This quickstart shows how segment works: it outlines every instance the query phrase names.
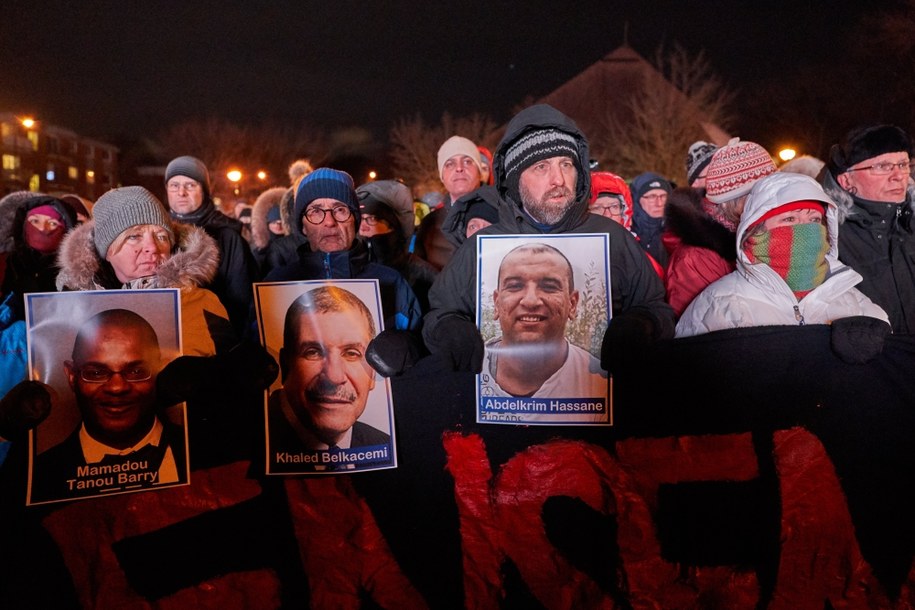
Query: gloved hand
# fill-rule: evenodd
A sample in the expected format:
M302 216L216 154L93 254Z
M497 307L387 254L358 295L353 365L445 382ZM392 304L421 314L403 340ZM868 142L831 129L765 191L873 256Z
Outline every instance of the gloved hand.
M386 377L399 375L411 368L422 356L423 347L420 338L412 331L387 329L381 332L369 343L366 353L366 360L378 373Z
M169 363L157 376L156 383L158 398L161 404L168 405L188 400L236 394L240 392L263 391L275 380L279 372L278 364L265 348L255 341L243 341L228 351L214 356L182 356Z
M649 349L657 340L659 333L655 319L650 313L638 310L633 310L615 316L611 319L603 339L601 349L601 367L611 373L617 372L626 367L644 360Z
M47 386L41 382L25 380L12 387L0 401L0 437L10 440L36 427L49 415L51 408L51 396Z
M448 316L440 319L434 329L433 342L435 346L434 352L441 354L452 366L452 370L479 373L482 369L484 350L484 343L479 330L473 322L458 316Z
M878 356L882 351L886 337L892 332L890 326L882 320L866 316L853 316L834 320L831 325L830 341L833 352L843 361L850 364L863 364Z

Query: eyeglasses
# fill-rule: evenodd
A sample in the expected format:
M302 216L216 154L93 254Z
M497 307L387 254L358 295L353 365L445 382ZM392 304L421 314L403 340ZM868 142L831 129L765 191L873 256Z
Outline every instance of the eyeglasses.
M386 222L374 215L364 214L360 217L362 222L369 226L375 226L379 222Z
M603 205L596 205L589 207L589 211L600 214L604 211L608 211L612 214L620 214L622 211L622 205L618 203L613 204Z
M113 371L105 367L89 366L83 367L79 369L79 375L81 380L88 383L100 384L107 383L116 374L120 374L125 381L132 383L136 383L149 380L152 376L152 371L147 367L138 365L127 368L120 371Z
M170 192L179 192L182 188L188 192L195 192L200 188L200 184L196 182L188 182L184 183L174 182L169 182L167 185L167 190Z
M352 212L349 207L341 205L328 209L317 207L310 207L306 210L305 215L306 220L312 224L320 224L324 222L327 213L330 213L335 221L340 222L344 222L348 220L352 217Z
M897 168L902 171L907 173L911 170L912 164L910 160L899 162L898 163L886 162L877 163L870 166L855 168L850 168L845 171L850 172L869 170L874 175L889 175Z
M651 195L644 195L640 198L650 202L667 201L667 194L653 194Z

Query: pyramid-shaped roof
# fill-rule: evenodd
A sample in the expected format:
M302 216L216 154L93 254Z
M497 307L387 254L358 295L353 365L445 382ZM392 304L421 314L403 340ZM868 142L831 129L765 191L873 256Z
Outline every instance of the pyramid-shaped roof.
M628 110L622 102L626 92L640 88L647 73L667 81L652 65L628 45L623 45L608 54L551 92L534 102L545 103L556 108L574 120L592 144L601 141L608 115L615 114L620 119L625 120ZM701 128L706 140L720 146L728 142L730 135L718 126L710 123L702 123ZM501 126L499 133L504 133L505 126Z

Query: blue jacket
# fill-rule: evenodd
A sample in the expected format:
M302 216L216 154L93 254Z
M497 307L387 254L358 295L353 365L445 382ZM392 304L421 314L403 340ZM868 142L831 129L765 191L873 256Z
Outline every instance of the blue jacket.
M363 240L357 238L349 250L331 253L317 252L311 250L307 243L297 249L298 260L282 267L271 270L263 281L291 281L325 279L378 279L380 287L380 294L386 329L411 330L419 329L422 319L422 313L417 298L407 282L400 273L390 267L369 261L369 250Z

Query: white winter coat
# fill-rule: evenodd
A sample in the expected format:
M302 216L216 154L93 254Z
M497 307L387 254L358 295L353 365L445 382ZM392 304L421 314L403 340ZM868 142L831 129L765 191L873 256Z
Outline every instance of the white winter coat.
M696 297L683 313L676 327L676 337L685 337L729 328L776 325L827 324L838 318L862 315L888 321L887 313L855 287L862 279L861 275L838 260L838 219L836 206L815 180L805 175L779 172L758 180L750 192L736 233L738 258L736 270L711 284ZM769 266L761 263L751 264L742 246L747 231L765 214L774 208L799 200L814 200L826 203L827 236L830 244L826 257L829 269L825 281L799 301L784 280Z

